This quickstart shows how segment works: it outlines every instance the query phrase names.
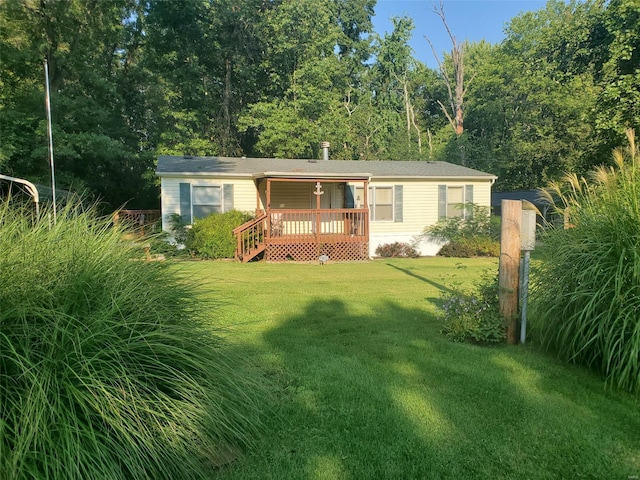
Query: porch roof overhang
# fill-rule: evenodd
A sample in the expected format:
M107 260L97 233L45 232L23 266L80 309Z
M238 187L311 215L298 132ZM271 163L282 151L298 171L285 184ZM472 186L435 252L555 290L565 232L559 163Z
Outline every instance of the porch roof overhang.
M352 180L357 181L365 180L370 181L372 175L369 173L351 173L347 174L341 173L299 172L285 172L270 171L253 174L253 177L257 179L265 178L280 179L318 180L348 181Z
M375 180L401 180L405 181L407 180L412 181L419 180L442 181L470 181L489 180L493 186L498 177L493 175L487 175L482 177L476 176L464 176L442 175L417 175L413 176L399 175L376 175Z

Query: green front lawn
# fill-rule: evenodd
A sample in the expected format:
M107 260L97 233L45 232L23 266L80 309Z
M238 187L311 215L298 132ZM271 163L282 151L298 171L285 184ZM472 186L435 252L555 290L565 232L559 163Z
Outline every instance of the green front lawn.
M435 314L440 292L456 282L472 283L485 269L497 270L496 260L427 258L322 265L212 262L181 262L177 268L202 280L203 290L219 304L211 318L226 325L230 342L270 382L270 411L265 412L266 432L245 455L213 475L219 479L424 479L440 478L523 479L562 478L627 479L640 474L640 404L635 396L606 390L600 378L584 369L562 363L532 346L483 347L450 343L439 333L440 323Z

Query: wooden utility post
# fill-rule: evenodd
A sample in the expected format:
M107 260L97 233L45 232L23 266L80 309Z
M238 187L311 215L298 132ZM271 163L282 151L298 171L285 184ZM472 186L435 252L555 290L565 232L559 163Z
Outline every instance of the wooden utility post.
M522 202L517 200L501 200L501 243L499 265L499 306L501 315L507 328L507 342L511 344L517 344L518 293L521 244L521 230Z

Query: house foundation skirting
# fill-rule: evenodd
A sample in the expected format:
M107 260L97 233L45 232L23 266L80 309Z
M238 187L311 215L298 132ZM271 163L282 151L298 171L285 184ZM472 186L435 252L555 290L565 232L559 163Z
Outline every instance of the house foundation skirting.
M265 260L274 262L293 261L300 261L305 262L318 261L320 256L325 255L332 261L346 261L365 260L369 259L369 247L368 242L343 242L319 244L314 242L307 243L285 244L271 244L266 246L265 255Z

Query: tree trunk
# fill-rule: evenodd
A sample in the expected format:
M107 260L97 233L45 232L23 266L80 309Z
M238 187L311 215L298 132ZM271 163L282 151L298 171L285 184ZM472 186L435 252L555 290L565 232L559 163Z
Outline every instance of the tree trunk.
M222 104L223 112L223 126L222 145L224 154L229 155L232 153L228 151L231 135L231 114L230 114L232 69L230 59L226 59L225 85L224 89L223 106Z

